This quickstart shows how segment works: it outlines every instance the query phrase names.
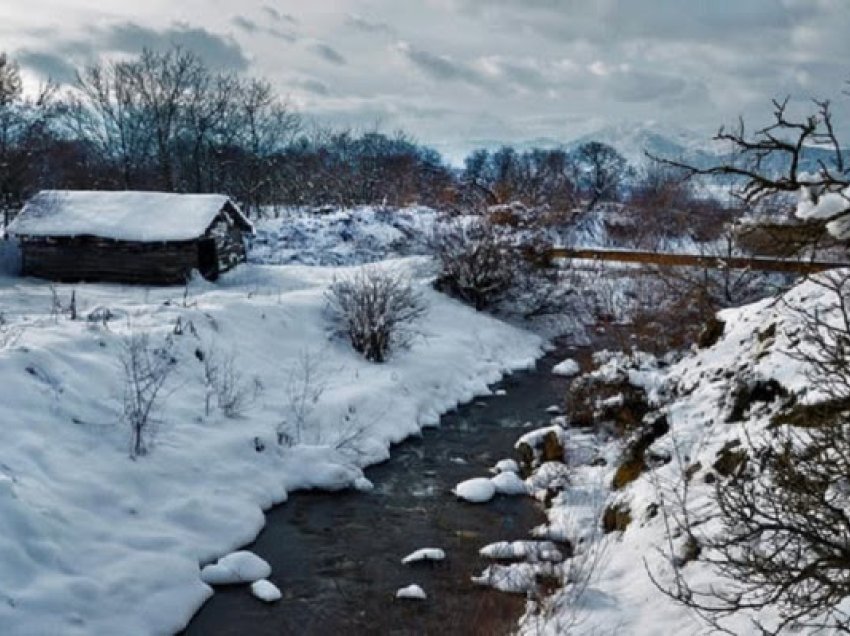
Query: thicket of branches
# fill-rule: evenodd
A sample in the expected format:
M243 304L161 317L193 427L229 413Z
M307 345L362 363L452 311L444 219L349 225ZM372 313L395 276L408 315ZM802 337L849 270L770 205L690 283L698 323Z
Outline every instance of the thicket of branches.
M376 131L359 134L348 131L307 130L301 118L267 81L213 70L192 52L175 48L162 52L145 50L136 58L102 62L80 70L75 84L65 92L48 83L34 99L23 96L19 67L4 55L0 56L0 204L15 210L35 191L45 188L96 189L147 189L184 192L226 192L252 213L272 204L336 204L381 203L399 205L416 202L437 203L451 184L451 174L435 151L424 148L402 134L388 135Z
M633 176L624 158L612 147L592 141L570 152L560 149L519 152L510 147L472 152L461 170L447 166L440 155L400 132L333 130L310 126L267 81L212 69L189 50L174 48L164 51L145 50L137 57L100 62L79 70L76 81L65 90L49 83L34 97L23 96L19 67L4 55L0 56L0 204L15 210L36 190L47 188L92 189L148 189L183 192L225 192L254 214L264 206L287 205L423 204L450 210L480 210L495 204L519 201L530 207L546 206L563 213L623 198L625 185Z
M846 414L850 399L850 277L844 269L812 278L823 297L818 300L797 298L784 304L790 319L786 327L788 355L801 361L816 395L800 404L788 403L772 418L772 427L736 452L734 466L718 479L714 490L718 527L704 532L702 519L691 515L685 500L681 502L681 528L689 538L696 558L714 568L724 583L707 587L693 584L678 562L675 586L664 591L701 614L713 626L725 632L722 619L739 612L751 612L755 628L767 634L802 629L850 633L850 616L845 609L850 589L850 423ZM751 205L777 194L803 192L815 202L826 194L845 196L850 180L828 102L815 101L814 112L797 120L788 115L788 102L774 102L773 123L748 135L742 123L734 132L721 131L716 138L731 142L737 151L734 161L704 169L665 160L690 174L733 175L742 180L741 197ZM812 143L831 150L814 171L802 168ZM845 206L836 206L822 224L850 217L850 198ZM777 175L766 168L779 157L788 169Z

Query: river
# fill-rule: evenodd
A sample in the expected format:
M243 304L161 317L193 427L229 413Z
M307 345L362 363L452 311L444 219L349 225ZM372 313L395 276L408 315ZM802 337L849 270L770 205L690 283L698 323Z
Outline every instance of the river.
M392 459L365 471L376 488L371 492L295 492L286 503L267 512L267 524L254 543L246 547L267 560L274 569L270 578L281 590L284 598L269 606L252 597L244 585L220 588L200 610L184 632L187 636L313 634L495 634L511 632L524 608L524 597L499 593L473 585L469 580L488 564L477 551L490 542L528 538L528 531L545 520L540 504L527 497L496 497L491 503L475 505L458 501L450 491L455 484L468 478L488 475L488 470L497 460L513 456L513 445L526 428L546 425L551 417L545 408L563 402L568 380L551 374L551 367L565 356L563 351L542 357L535 370L514 373L492 387L506 390L506 395L481 398L444 415L439 426L392 448ZM401 558L421 547L442 547L448 556L444 562L401 565ZM426 601L395 601L394 591L413 582L422 586L429 596Z

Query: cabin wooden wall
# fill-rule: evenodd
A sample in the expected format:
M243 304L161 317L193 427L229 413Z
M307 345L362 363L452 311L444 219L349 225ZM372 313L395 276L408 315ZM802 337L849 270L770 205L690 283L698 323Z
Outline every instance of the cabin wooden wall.
M97 281L148 284L183 284L193 268L198 266L197 241L146 243L106 240L93 237L49 238L21 237L22 274L65 282L86 281Z
M193 269L199 269L199 242L210 238L215 244L215 266L203 274L211 279L245 261L244 227L224 208L202 238L186 241L146 243L105 239L90 236L74 237L20 237L22 260L22 274L60 281L96 281L147 284L183 284Z
M234 223L222 214L209 229L206 235L215 240L219 274L227 271L246 260L246 254L243 229Z

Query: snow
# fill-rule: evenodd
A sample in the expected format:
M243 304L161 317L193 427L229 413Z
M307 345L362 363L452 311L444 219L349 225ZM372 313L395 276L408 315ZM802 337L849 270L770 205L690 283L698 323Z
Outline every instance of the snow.
M578 363L572 359L566 359L555 365L552 370L553 374L569 377L578 374L580 370Z
M496 487L492 480L487 478L472 478L459 483L452 492L459 498L471 503L485 503L491 500L496 494Z
M436 548L423 548L415 551L402 559L402 564L409 564L422 561L441 561L445 559L445 553L442 549Z
M420 600L427 600L427 595L423 589L418 585L412 584L410 585L399 589L396 593L395 598L397 599Z
M496 493L506 495L528 495L528 488L524 481L514 472L506 471L498 474L490 480L495 488Z
M836 238L842 239L850 237L850 221L846 216L850 209L850 187L840 191L818 192L818 188L806 187L801 187L796 212L797 218L804 220L830 220L826 227L829 233Z
M547 509L547 522L532 533L539 538L569 539L578 555L558 565L564 578L570 563L597 562L590 584L579 603L574 602L569 584L557 591L540 611L529 611L521 625L520 634L563 634L562 625L578 619L577 634L616 633L662 636L673 633L702 634L712 631L690 610L659 591L646 575L648 569L660 584L674 589L676 582L664 522L681 518L678 503L683 495L684 471L691 466L703 466L688 479L687 504L692 518L702 521L698 531L708 533L719 527L712 486L703 479L717 459L717 452L734 439L744 447L756 447L775 432L770 423L776 404L757 404L739 424L724 421L737 382L774 379L800 400L815 401L828 397L811 380L802 358L788 353L793 342L799 341L800 317L794 309L802 307L828 321L839 319L829 292L815 281L804 281L786 293L781 301L771 298L739 308L724 310L719 316L725 323L724 335L715 345L663 366L649 354L600 352L595 358L600 367L593 375L615 379L626 377L630 383L646 388L650 401L666 415L672 432L658 439L648 450L678 458L645 473L619 491L611 493L610 484L621 453L620 443L607 441L581 431L566 429L565 445L571 449L569 465L545 462L527 481L535 495L542 495L557 481L563 487ZM477 581L502 589L521 591L537 564L522 563L488 568ZM680 571L695 590L722 589L727 582L709 564L696 560ZM752 633L754 618L775 625L775 614L769 609L757 616L745 610L720 619L720 628L729 633ZM626 506L633 518L625 530L605 538L598 529L602 511L609 505ZM500 543L484 548L490 558L513 558L518 550L510 544ZM680 554L685 536L672 540L673 555ZM577 454L605 459L600 463L573 460ZM603 555L599 562L592 560L594 552ZM666 506L666 510L649 513L658 506Z
M490 587L499 591L508 593L525 594L536 589L538 573L552 573L551 564L546 564L546 568L539 568L534 564L524 563L505 565L498 564L489 566L478 576L471 577L472 582L481 586Z
M257 598L265 602L270 603L274 602L280 599L282 595L278 587L266 579L262 579L252 583L250 587L252 594Z
M552 541L537 541L525 540L512 542L504 541L490 544L480 549L479 554L486 558L497 560L510 560L523 559L529 562L538 562L542 561L559 562L563 560L563 554Z
M32 198L7 228L11 235L48 236L93 236L110 239L133 241L172 241L191 240L203 235L218 214L229 202L247 225L251 225L225 195L211 194L177 194L157 192L122 191L40 191Z
M236 551L221 558L214 564L207 565L201 571L200 575L202 580L209 585L226 585L244 583L251 583L265 578L271 574L271 568L267 562L255 554L249 551Z
M17 341L0 347L0 587L0 626L9 634L158 634L178 632L213 591L200 577L200 567L251 542L265 524L264 510L284 502L295 489L369 488L361 469L388 458L391 445L438 423L441 414L475 397L492 394L489 386L511 370L529 368L541 353L540 337L473 310L430 289L430 259L414 257L377 264L410 272L429 306L428 320L418 326L423 335L381 365L366 362L344 340L329 336L324 294L334 278L351 273L351 268L247 265L226 274L216 284L194 279L184 300L182 288L148 288L101 284L68 285L0 277L0 304L9 327L21 330ZM131 333L149 333L153 345L169 345L177 364L157 417L158 425L147 455L131 460L128 454L129 431L121 419L123 381L119 358L123 340ZM254 397L255 377L262 387L238 419L228 418L217 408L205 415L203 369L196 352L214 350L234 354L234 367ZM288 393L299 385L299 360L306 356L315 363L315 382L325 389L299 428ZM123 319L105 321L72 320L51 314L53 290L65 304L74 290L80 317L100 307ZM226 573L214 567L214 580L221 581ZM178 319L185 329L175 334Z
M520 469L518 463L513 459L503 459L496 463L492 470L493 472L498 473L503 473L508 472L515 473L519 473Z
M257 222L256 234L252 241L251 259L256 262L279 264L302 264L328 266L348 265L375 262L391 257L429 254L428 243L437 222L437 213L433 209L414 206L401 209L388 209L371 206L323 211L307 208L288 208L278 211L268 210L267 215L276 217Z

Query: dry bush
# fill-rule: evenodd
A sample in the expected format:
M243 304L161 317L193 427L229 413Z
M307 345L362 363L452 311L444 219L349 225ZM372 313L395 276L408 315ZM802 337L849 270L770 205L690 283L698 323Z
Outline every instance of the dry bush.
M439 290L463 301L479 310L488 309L504 298L515 281L514 252L504 233L499 232L493 225L481 219L466 223L459 221L444 224L436 231L433 244L441 268L435 286Z
M572 289L565 285L559 269L549 265L547 254L550 244L542 230L524 223L520 225L497 225L483 218L476 217L441 224L433 239L433 246L440 268L435 284L435 288L479 309L518 314L526 318L563 312L572 293Z
M708 587L693 583L673 558L676 572L675 586L666 587L655 581L662 591L698 612L710 624L723 631L723 619L742 611L751 612L757 630L772 634L796 630L850 633L850 615L843 609L850 594L850 460L850 424L847 407L850 402L850 277L845 273L829 273L815 279L832 301L829 306L804 303L785 306L800 326L787 333L792 340L788 354L804 363L809 381L825 394L821 402L800 404L787 397L772 419L772 427L756 439L748 438L748 448L721 448L714 465L715 483L713 498L717 508L710 514L719 520L719 528L703 531L705 519L688 508L686 479L674 513L677 529L696 547L693 558L711 567L724 583ZM773 399L788 394L776 382ZM732 397L740 390L733 385Z
M197 350L196 355L203 363L203 381L205 392L205 415L209 416L212 410L213 400L226 418L237 418L242 416L262 390L262 384L258 378L254 378L253 382L246 382L237 367L235 354L224 354L214 346L210 346L204 351Z
M130 428L131 436L131 457L135 458L148 452L150 440L154 432L157 421L156 414L161 401L163 387L176 366L176 361L171 352L171 344L169 340L161 347L155 347L151 345L149 333L133 333L124 342L120 357L124 378L123 419Z
M349 339L353 347L368 360L379 363L384 362L393 350L409 345L416 333L413 329L413 324L426 314L427 307L421 295L414 290L409 278L397 272L367 267L361 269L351 277L334 280L326 296L329 307L340 327L340 331Z
M290 369L284 395L290 416L280 421L277 427L276 433L278 444L288 446L302 442L305 431L311 423L313 413L327 387L327 376L320 356L308 350L303 350Z

